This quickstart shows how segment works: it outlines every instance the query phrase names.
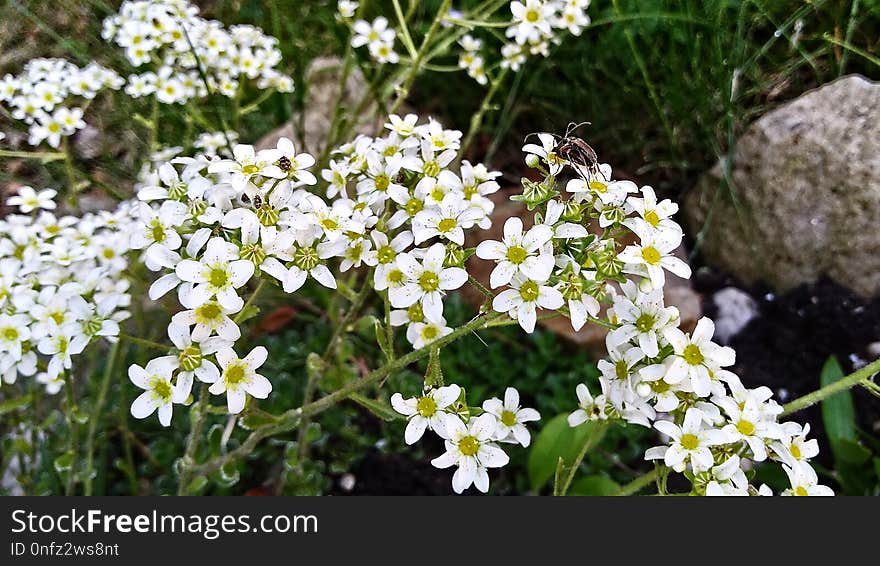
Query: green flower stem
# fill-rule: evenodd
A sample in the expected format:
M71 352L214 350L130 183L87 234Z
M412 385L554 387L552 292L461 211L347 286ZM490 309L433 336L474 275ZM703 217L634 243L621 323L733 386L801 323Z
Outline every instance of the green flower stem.
M73 388L73 383L69 372L65 372L64 378L65 382L66 403L65 412L69 430L68 447L69 452L72 456L67 478L65 492L66 495L73 495L77 466L77 456L79 448L79 429L73 414L77 411Z
M117 341L112 345L107 362L105 366L97 396L93 405L87 431L86 445L85 446L86 458L84 486L84 495L88 496L92 495L92 470L94 459L95 438L98 424L100 420L108 392L111 379L114 374L115 365L119 355L120 346L121 342Z
M490 300L494 299L495 295L490 290L480 283L477 279L470 275L468 275L468 282L476 289L488 299Z
M426 60L428 49L443 19L448 12L453 0L443 0L443 1L419 49L413 57L413 62L407 75L399 90L396 99L387 114L395 114L408 97L413 83L416 77L420 73L422 63Z
M384 306L385 327L387 344L388 350L387 355L388 361L392 361L395 357L394 348L394 332L391 320L391 308L390 299L387 291L382 295Z
M330 358L333 353L340 338L346 332L346 328L356 315L372 287L365 281L362 288L354 298L346 312L336 326L325 351L319 363L315 364L307 364L307 372L308 376L303 397L303 405L307 405L312 402L318 382L322 378ZM303 415L298 434L298 449L301 462L308 457L308 445L306 437L310 420L308 415ZM353 283L354 278L348 282ZM370 271L368 278L372 276Z
M401 28L401 39L410 56L415 59L417 55L417 51L413 42L405 16L400 5L399 0L393 0L393 6Z
M36 152L22 151L0 150L0 157L14 158L31 159L39 160L45 163L65 159L65 152Z
M150 340L140 338L125 334L120 334L119 336L120 340L124 340L136 344L141 345L156 350L160 350L167 353L171 348L170 346L166 345Z
M656 468L636 478L629 483L621 487L621 489L613 495L617 496L627 496L634 495L649 485L655 482L658 476L658 471Z
M573 480L582 462L588 451L592 448L603 438L605 429L610 425L607 421L598 425L592 433L588 436L572 464L566 477L561 486L557 485L554 491L554 496L565 496L568 491Z
M813 392L794 400L783 406L783 411L779 416L785 416L797 412L813 405L831 396L866 382L871 382L876 373L880 372L880 359L873 362L850 374Z
M356 380L350 381L339 389L317 400L298 408L287 411L278 416L277 422L266 425L253 431L240 446L224 455L208 461L191 469L192 473L207 474L219 469L227 463L250 453L260 441L268 437L291 431L299 426L304 416L313 416L341 402L351 394L380 381L386 377L429 355L432 348L440 348L459 338L485 327L502 316L502 313L480 314L468 323L425 347L408 353Z
M480 129L485 115L490 108L493 99L500 86L503 84L509 69L503 67L492 82L491 86L484 98L478 111L471 118L469 129L460 148L459 156L464 156L469 148L475 136Z
M200 388L198 405L193 408L191 429L184 456L180 464L180 472L178 490L178 495L186 495L195 469L194 460L198 446L202 436L205 418L209 404L208 384L202 384Z
M245 315L246 311L253 303L259 295L264 287L266 283L266 279L261 279L253 292L245 303L240 311L236 315L233 320L237 325L241 320L244 315Z

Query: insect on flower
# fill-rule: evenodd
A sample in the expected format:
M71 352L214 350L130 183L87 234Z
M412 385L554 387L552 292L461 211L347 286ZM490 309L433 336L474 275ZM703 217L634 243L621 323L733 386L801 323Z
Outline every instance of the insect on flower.
M571 164L587 184L590 180L585 177L584 170L588 171L591 175L602 174L598 165L598 157L594 149L585 140L571 135L582 126L592 124L589 122L573 123L569 123L563 136L557 134L549 133L557 141L552 152ZM533 135L538 135L533 133L528 135L526 139Z

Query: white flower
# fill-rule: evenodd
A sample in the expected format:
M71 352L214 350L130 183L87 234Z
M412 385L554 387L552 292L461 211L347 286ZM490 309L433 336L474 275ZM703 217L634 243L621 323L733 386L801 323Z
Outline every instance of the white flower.
M535 144L527 144L522 147L522 151L527 152L526 163L528 164L536 158L530 156L536 156L546 164L549 174L555 176L564 168L565 160L554 151L556 145L556 141L554 137L548 133L539 133L537 136L541 144L540 146ZM534 166L533 164L528 166Z
M809 423L802 425L792 422L787 422L780 425L785 437L780 441L773 442L771 446L773 450L783 462L787 463L790 467L794 467L799 463L804 462L818 455L819 451L818 441L814 439L807 440L806 437L810 431L810 427Z
M150 360L144 368L135 364L129 367L128 373L131 383L144 390L133 402L130 409L132 416L139 419L146 418L158 409L159 422L164 426L169 426L172 418L172 404L184 402L190 391L175 387L172 381L172 373L177 367L177 358L170 356L165 356Z
M446 325L446 321L442 316L439 321L433 322L429 321L419 322L414 322L408 326L406 335L407 339L415 349L420 349L440 338L451 333L453 329Z
M178 351L177 357L180 371L177 378L178 385L189 393L194 377L205 383L215 383L221 374L216 365L206 357L216 353L219 349L232 347L232 342L219 337L207 338L200 343L193 340L188 327L172 323L168 327L168 336Z
M534 409L520 407L520 400L518 391L514 388L508 387L505 392L504 401L494 398L484 401L482 405L483 410L495 416L497 421L497 427L494 439L503 442L516 442L524 447L528 447L530 443L530 434L524 423L540 420L540 414Z
M476 249L476 255L482 259L497 261L497 264L490 276L490 284L493 289L508 284L518 272L524 277L536 281L546 281L550 276L554 267L554 254L544 251L545 246L553 236L553 231L549 226L542 224L534 226L523 235L523 223L519 217L514 216L505 220L503 241L485 240L479 243Z
M244 191L252 178L257 175L277 179L284 179L288 175L276 164L282 156L280 151L276 149L268 150L262 150L257 153L251 145L236 144L233 148L234 159L212 161L208 168L209 173L226 173L228 181L237 192Z
M266 348L259 346L253 349L248 355L240 360L232 348L221 348L214 354L221 369L221 377L210 386L209 391L216 395L226 392L228 409L231 414L238 414L243 410L247 394L260 399L266 399L272 390L272 386L268 379L255 371L264 364L268 354Z
M278 160L275 164L285 173L292 178L301 183L307 185L313 185L317 183L317 179L312 173L306 170L315 164L315 158L311 155L307 153L303 153L297 154L293 143L289 138L281 137L276 144L277 152L279 155ZM272 176L260 173L265 176Z
M29 213L37 209L43 209L52 210L56 208L56 204L53 200L58 192L52 189L47 189L37 192L32 187L26 186L18 188L18 195L8 198L7 203L10 206L18 206L21 212L25 214Z
M413 444L421 438L426 430L432 430L444 437L444 433L438 431L445 431L445 409L454 403L459 398L461 391L459 385L451 384L452 385L432 389L421 396L404 399L400 393L395 393L391 398L391 404L395 411L407 417L408 422L404 436L405 442L409 445Z
M576 393L578 400L578 409L573 412L568 416L567 420L570 427L575 427L587 421L603 420L607 420L608 417L605 411L607 400L604 394L593 397L585 383L577 384Z
M635 231L635 226L641 222L646 223L650 228L663 233L668 237L672 237L676 234L682 232L681 227L670 218L678 211L678 205L667 198L658 203L654 189L649 186L641 187L643 198L632 196L627 198L627 203L641 218L629 218L624 221L624 225Z
M443 306L442 301L445 291L457 289L467 281L468 276L465 270L457 267L443 268L446 249L442 243L436 243L428 249L421 264L409 253L399 254L396 261L398 266L408 279L402 286L389 288L389 300L394 308L406 308L420 301L427 321L439 322L442 317Z
M509 458L505 452L490 440L498 427L494 415L485 413L481 416L471 419L466 425L457 415L445 414L446 452L431 462L435 467L443 469L453 466L459 466L452 478L453 491L461 493L473 484L482 492L488 492L489 482L487 468L501 467L509 463Z
M676 257L673 252L679 245L682 239L680 233L660 232L649 228L647 224L634 224L632 230L640 239L640 243L627 246L623 251L618 254L618 259L628 264L627 271L641 275L645 271L654 288L662 288L665 282L664 270L667 270L682 278L688 279L691 274L691 269L684 261Z
M783 492L782 495L787 496L834 496L833 490L826 486L818 484L818 477L814 469L808 463L799 463L793 466L783 464L782 466L789 479L791 487Z
M194 326L191 338L195 342L202 342L208 339L215 332L222 338L233 343L241 337L241 331L234 321L229 316L241 309L226 309L215 300L211 300L201 304L183 304L189 309L176 313L172 318L172 324L183 326L188 328Z
M729 397L718 398L714 397L712 401L726 412L731 421L723 429L730 442L744 441L750 448L754 460L759 462L768 458L764 439L777 439L782 436L782 432L778 424L773 420L767 419L761 415L758 405L753 401L749 401L741 406L733 399Z
M526 0L524 4L518 1L511 2L510 6L514 24L507 29L506 33L507 37L514 38L517 43L521 45L527 42L531 43L539 40L543 36L549 36L552 32L550 21L554 9L551 3L540 0Z
M715 463L709 447L729 442L727 435L720 430L704 427L705 416L699 409L689 408L686 413L681 426L669 421L658 421L654 423L654 427L661 432L671 438L671 445L651 448L646 451L645 458L649 460L658 459L663 459L666 466L671 468L678 472L682 472L689 461L696 472L709 470Z
M655 357L659 354L660 340L667 329L678 323L679 319L678 310L674 307L664 307L662 289L656 289L648 293L642 293L631 281L622 285L625 295L615 297L612 318L621 325L607 335L606 342L609 348L615 348L631 340L635 339L642 350L648 357Z
M439 236L460 246L464 246L464 230L473 227L474 223L483 215L481 210L470 206L459 194L452 193L445 196L439 206L426 208L415 215L412 222L412 231L417 245L435 236Z
M493 309L497 312L505 312L518 321L521 327L528 333L533 333L537 319L536 309L539 307L551 310L557 309L563 306L564 300L559 291L540 282L516 275L511 282L512 289L504 290L493 299Z
M708 317L703 317L697 324L693 334L689 337L677 328L670 328L663 335L673 347L674 351L668 372L664 378L668 383L673 384L680 382L685 379L689 380L690 386L699 397L706 397L710 395L712 387L713 373L720 368L730 366L735 363L735 352L732 348L720 346L711 341L714 331L714 323Z
M351 45L356 48L366 45L371 45L375 43L393 43L395 36L394 30L388 28L388 21L385 17L379 16L370 24L364 20L360 20L354 23L353 27L354 35L351 41Z
M204 253L200 260L184 260L177 264L175 271L179 279L196 284L192 288L181 292L182 301L192 304L203 304L215 296L218 303L225 308L234 311L241 310L243 303L236 290L246 284L254 272L253 262L238 259L238 248L233 244L219 237L209 239Z

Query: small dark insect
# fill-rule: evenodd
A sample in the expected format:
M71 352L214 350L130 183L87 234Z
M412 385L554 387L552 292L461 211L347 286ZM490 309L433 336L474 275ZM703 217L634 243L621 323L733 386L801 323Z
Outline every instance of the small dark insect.
M255 194L251 199L252 204L255 209L258 209L262 207L262 203L263 203L261 196L259 194Z
M584 125L589 125L591 122L584 122L577 124L573 122L568 124L564 135L560 136L556 134L550 133L557 142L552 151L552 152L570 163L582 178L587 182L589 181L584 174L584 170L589 171L592 175L601 174L598 164L598 157L595 151L587 142L582 139L572 135L575 130ZM529 134L527 137L536 134Z
M278 167L283 171L287 172L291 170L292 164L290 159L283 155L278 162Z

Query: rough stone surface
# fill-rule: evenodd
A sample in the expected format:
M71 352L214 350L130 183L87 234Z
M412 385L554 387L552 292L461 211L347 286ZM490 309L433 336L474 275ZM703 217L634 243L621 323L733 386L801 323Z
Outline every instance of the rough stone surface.
M737 276L747 284L761 280L782 291L816 280L823 274L866 297L880 295L880 109L880 85L853 74L808 93L758 119L738 141L731 166L733 186L729 194L723 188L721 163L703 177L686 199L685 210L691 234L697 234L709 220L701 249L708 262Z
M664 293L667 305L676 306L680 312L683 330L691 331L702 315L701 298L688 281L667 272ZM470 233L467 245L474 246L479 241L487 239L501 240L503 236L503 226L507 218L515 215L521 217L526 228L531 227L533 214L528 212L524 204L509 200L510 193L503 190L490 196L496 205L492 218L492 226L487 230L476 229ZM598 357L606 356L605 344L606 328L588 323L578 331L573 330L569 320L564 317L556 317L540 321L539 325L579 345ZM490 275L495 266L494 262L488 261L473 256L468 260L467 271L488 288ZM480 305L485 301L485 297L471 286L466 285L461 289L468 301L475 305ZM683 259L687 257L683 249L679 248L675 254ZM605 306L599 315L604 316Z
M280 137L287 137L298 143L297 150L301 147L314 154L319 154L326 144L339 93L342 65L342 61L335 57L322 57L314 60L306 71L308 90L305 102L305 114L301 121L299 115L294 115L289 122L264 137L256 144L258 148L274 147ZM382 128L382 121L376 118L375 105L368 105L358 116L353 116L361 99L367 91L368 86L359 70L355 68L348 76L341 104L348 115L356 119L353 131L373 135ZM302 136L293 126L302 122Z

